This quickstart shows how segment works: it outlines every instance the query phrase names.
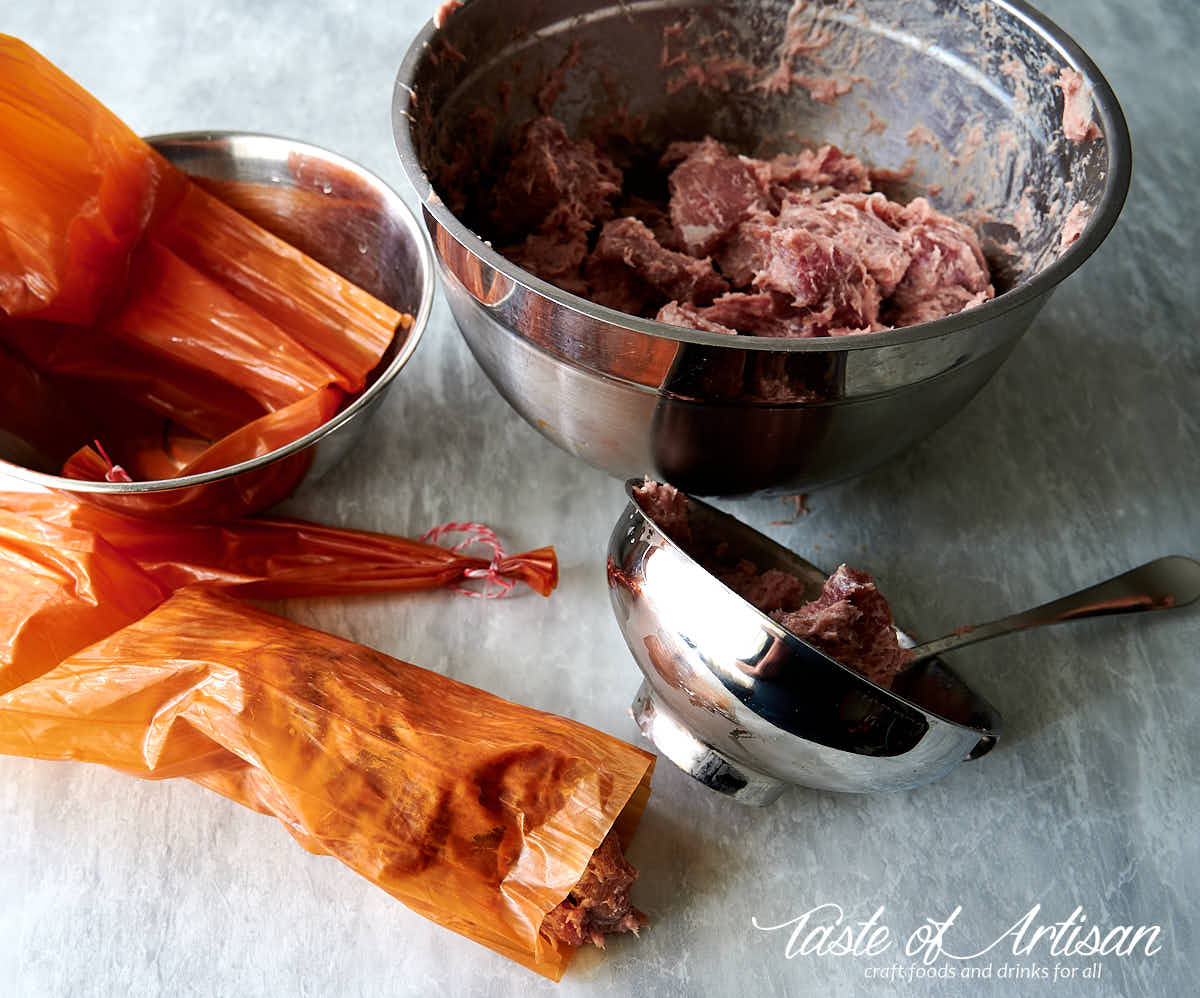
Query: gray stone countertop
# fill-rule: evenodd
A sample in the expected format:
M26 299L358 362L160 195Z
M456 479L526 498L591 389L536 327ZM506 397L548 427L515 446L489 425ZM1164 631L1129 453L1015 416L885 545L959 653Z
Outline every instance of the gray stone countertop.
M1009 638L959 653L953 662L1006 715L1006 734L993 754L917 791L862 797L793 790L767 810L747 809L701 789L663 760L631 858L643 873L635 895L654 923L641 936L582 953L557 987L418 917L334 861L305 854L278 825L191 784L141 782L100 768L0 758L0 994L35 995L854 995L1194 995L1193 959L1200 951L1200 694L1197 681L1200 616L1195 612L1089 622ZM1200 10L1188 0L1043 0L1042 7L1091 54L1120 97L1134 136L1135 176L1123 216L1102 248L1053 298L1003 369L960 415L909 453L858 479L810 495L811 512L794 520L778 498L727 503L729 510L820 564L854 563L879 577L899 620L926 634L1025 607L1168 553L1200 554L1200 283L1194 273L1200 230L1197 196ZM601 552L624 499L621 484L559 452L508 409L470 357L441 298L425 340L367 440L338 472L288 507L313 519L415 536L430 525L467 517L493 524L515 551L553 542L562 560L562 585L553 598L479 602L442 593L372 599L294 601L293 617L518 701L639 741L626 709L639 678L608 609ZM7 7L3 29L28 40L145 134L214 127L302 137L363 163L412 200L393 149L388 117L391 84L404 49L434 3L150 3L45 1ZM893 963L908 968L902 942L915 927L963 908L953 929L960 953L983 948L1039 904L1038 923L1060 922L1080 905L1090 925L1161 925L1161 951L1118 958L1087 959L1013 954L1008 941L969 965L993 967L991 980L936 979L897 984L878 979ZM898 941L883 957L786 954L786 931L759 931L835 903L853 923L878 910ZM1034 966L1053 975L1056 963L1076 970L1073 981L1020 979L1016 968Z

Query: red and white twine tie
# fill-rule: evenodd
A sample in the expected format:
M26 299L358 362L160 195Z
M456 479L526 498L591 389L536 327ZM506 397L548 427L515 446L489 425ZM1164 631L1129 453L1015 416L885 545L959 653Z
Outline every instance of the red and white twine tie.
M491 562L487 568L466 569L463 574L464 578L485 580L482 591L455 585L450 588L457 593L474 598L491 599L503 596L515 586L515 581L500 576L499 565L506 555L494 531L485 525L473 522L452 522L431 528L420 536L419 541L437 543L447 533L466 533L467 537L448 549L454 552L460 552L474 544L485 544L493 551Z

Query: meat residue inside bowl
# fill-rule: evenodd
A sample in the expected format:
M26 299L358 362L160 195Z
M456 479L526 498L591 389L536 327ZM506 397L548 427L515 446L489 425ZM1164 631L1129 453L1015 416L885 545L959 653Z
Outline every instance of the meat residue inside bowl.
M977 234L969 226L934 209L924 197L901 203L874 189L895 171L876 171L830 144L760 160L739 154L712 138L669 144L652 170L623 171L591 141L571 138L560 120L543 115L524 124L499 174L484 223L491 240L510 261L564 290L618 310L680 326L720 333L797 338L876 332L944 317L991 299L995 292Z
M668 537L734 592L806 643L813 645L841 663L855 669L878 685L888 689L913 658L911 651L900 646L889 605L869 574L842 565L827 579L814 599L803 579L775 568L765 570L750 560L730 553L728 544L693 528L686 496L670 485L648 480L633 490L634 499L645 513Z

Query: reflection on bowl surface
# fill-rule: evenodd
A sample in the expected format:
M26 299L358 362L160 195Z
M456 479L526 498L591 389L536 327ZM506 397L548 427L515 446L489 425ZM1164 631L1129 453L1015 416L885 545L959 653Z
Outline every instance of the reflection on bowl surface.
M613 528L608 549L608 581L612 606L622 633L645 678L631 710L641 729L669 759L704 785L749 804L771 803L788 783L844 792L867 792L908 788L940 778L961 762L984 755L995 744L1000 716L937 658L926 659L903 673L889 690L815 650L741 598L667 536L633 500ZM775 569L803 581L813 595L820 591L826 573L728 515L688 498L688 523L708 543L720 540L731 563L745 559L762 571Z
M1120 108L1096 67L1059 29L1026 6L965 0L900 5L882 0L820 4L656 2L619 5L474 1L418 35L401 67L393 100L393 120L400 157L424 204L453 313L474 355L503 396L539 431L573 454L622 478L650 472L691 491L714 495L807 488L862 472L927 435L966 403L1003 362L1055 285L1093 253L1118 216L1129 181L1129 139ZM874 166L902 171L897 197L927 196L940 210L973 223L991 266L997 299L948 318L885 332L789 341L688 330L613 311L546 283L507 260L490 245L485 201L468 193L486 190L525 121L547 112L562 120L571 135L592 138L628 173L655 161L669 142L712 135L739 152L763 157L829 141ZM1063 133L1065 118L1087 112L1100 135L1075 141ZM1083 94L1066 107L1058 73L1079 73ZM767 381L797 389L765 396L744 389Z

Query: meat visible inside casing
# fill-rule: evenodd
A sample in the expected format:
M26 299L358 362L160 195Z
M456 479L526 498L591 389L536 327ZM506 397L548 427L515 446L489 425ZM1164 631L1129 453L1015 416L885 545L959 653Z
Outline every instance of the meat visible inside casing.
M571 946L578 946L589 941L601 948L605 946L604 935L631 932L635 934L648 923L647 917L631 904L630 891L637 877L637 870L625 859L616 833L611 830L592 856L582 876L565 899L548 913L542 927L544 933Z

